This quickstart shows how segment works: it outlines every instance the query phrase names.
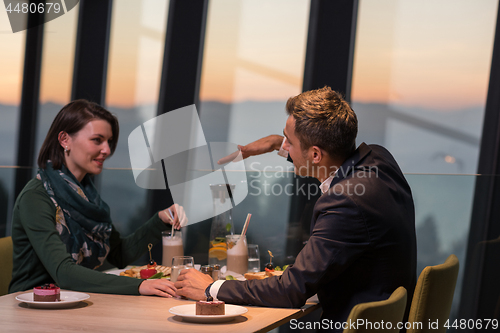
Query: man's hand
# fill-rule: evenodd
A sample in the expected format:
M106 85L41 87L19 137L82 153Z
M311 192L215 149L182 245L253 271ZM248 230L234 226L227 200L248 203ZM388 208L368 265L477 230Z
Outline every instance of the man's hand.
M155 295L165 297L171 297L176 296L176 289L173 282L171 282L165 279L153 279L149 280L145 280L140 284L139 289L139 293L142 295Z
M279 135L270 135L265 137L244 146L237 145L241 152L244 159L249 157L266 153L271 152L274 150L279 150L281 146L283 140L283 136ZM239 152L237 151L227 156L222 158L217 162L219 165L227 163L233 160L237 156Z
M159 212L158 214L160 218L164 223L174 225L174 228L180 230L180 228L186 226L188 222L188 219L186 215L183 207L177 204L174 204L168 208ZM171 212L173 216L173 221L171 215L170 217L170 212Z
M191 299L196 300L206 300L205 290L210 284L214 282L212 278L208 275L200 272L195 269L183 269L180 273L175 284L176 289L177 287L177 295L184 296Z

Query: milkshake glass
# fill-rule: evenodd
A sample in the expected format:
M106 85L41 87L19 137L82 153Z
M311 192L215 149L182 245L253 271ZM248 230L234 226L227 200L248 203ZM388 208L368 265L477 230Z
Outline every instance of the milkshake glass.
M176 256L183 256L184 254L183 250L182 233L181 231L175 231L174 229L174 234L172 238L171 231L163 231L162 234L163 250L162 265L171 267L172 263L172 258Z
M240 235L226 235L227 249L227 270L237 273L242 274L246 273L248 270L248 249L247 245L246 236L240 241Z

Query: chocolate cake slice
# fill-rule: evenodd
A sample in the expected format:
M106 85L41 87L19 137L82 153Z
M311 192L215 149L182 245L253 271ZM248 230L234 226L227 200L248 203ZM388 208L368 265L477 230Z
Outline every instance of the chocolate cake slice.
M225 313L225 303L222 301L198 301L196 304L196 315L224 315Z

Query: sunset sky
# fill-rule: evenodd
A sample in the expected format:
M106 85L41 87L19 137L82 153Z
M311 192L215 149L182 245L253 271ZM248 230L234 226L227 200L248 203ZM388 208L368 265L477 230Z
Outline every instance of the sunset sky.
M429 107L446 111L485 103L497 6L497 0L450 0L430 1L360 0L355 53L352 100L364 102L377 102ZM283 100L301 91L310 1L303 0L245 1L223 0L210 0L201 83L201 99L231 102L250 100ZM114 3L110 47L106 104L124 107L157 102L168 2L160 0L119 0ZM44 45L41 90L41 102L67 103L70 97L78 7L46 25ZM25 32L12 33L5 10L0 10L0 103L18 105L20 98Z
M479 1L466 0L412 1L398 1L386 0L370 1L362 0L359 13L354 68L352 99L365 102L376 101L415 106L422 106L445 110L459 109L475 105L485 105L498 2L493 0Z

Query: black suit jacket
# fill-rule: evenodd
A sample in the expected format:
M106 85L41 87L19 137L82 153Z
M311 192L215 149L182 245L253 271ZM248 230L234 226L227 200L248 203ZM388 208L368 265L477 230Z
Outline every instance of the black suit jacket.
M323 312L322 318L340 322L345 322L353 306L360 303L387 299L393 291L402 285L408 290L408 300L411 300L416 280L416 246L414 206L410 188L392 155L384 147L362 143L352 156L345 161L336 174L328 191L321 196L315 204L311 226L311 234L310 239L298 255L293 266L288 268L281 277L274 277L263 280L237 281L226 281L219 290L217 298L229 303L276 307L302 307L307 299L317 293Z

